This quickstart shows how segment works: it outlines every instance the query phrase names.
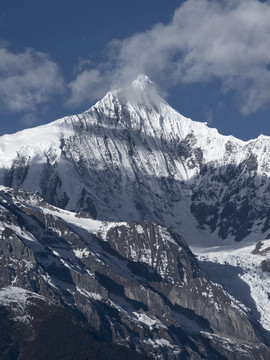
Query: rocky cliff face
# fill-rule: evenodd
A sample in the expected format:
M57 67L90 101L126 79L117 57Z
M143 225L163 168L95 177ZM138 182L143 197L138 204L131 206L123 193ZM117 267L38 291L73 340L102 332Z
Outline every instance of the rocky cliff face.
M261 241L244 255L241 248L232 256L217 251L199 256L200 264L209 276L202 271L181 234L191 243L218 242L261 240L270 236L270 151L270 138L262 136L248 142L220 135L216 130L183 117L169 106L157 93L155 87L147 77L141 76L128 87L110 92L100 101L83 114L66 117L47 125L0 137L0 230L0 309L8 335L0 345L1 357L12 356L7 345L13 343L12 352L27 357L28 349L45 349L49 346L42 339L43 333L47 339L53 316L47 322L44 315L47 310L59 319L70 332L80 333L82 347L75 341L72 346L79 348L81 358L86 359L84 349L89 347L109 358L107 344L117 344L112 349L115 358L142 358L149 356L158 359L265 359L269 357L269 333L269 317L263 313L269 301L269 257L268 240ZM243 295L237 288L241 278L245 283ZM65 350L55 348L63 358ZM224 271L235 276L228 279Z
M184 228L188 228L184 235L188 237L192 229L198 227L218 239L234 239L238 241L256 235L258 240L268 236L270 232L269 189L270 138L262 136L246 143L230 136L223 136L202 123L195 122L182 116L174 110L157 94L154 86L148 78L141 76L127 88L110 92L94 106L82 114L61 119L51 124L28 130L12 135L7 135L0 138L0 182L4 185L29 191L37 191L50 203L64 209L86 213L94 218L107 221L131 221L150 220L163 224L181 234Z
M85 322L101 340L116 344L155 358L166 359L192 358L201 359L240 359L270 356L269 350L262 343L263 334L254 329L249 316L220 285L212 282L200 269L195 258L182 238L164 227L149 221L126 223L102 222L53 207L45 202L40 196L2 187L0 195L0 214L1 226L0 259L1 280L0 303L2 311L12 312L15 319L15 328L27 326L29 330L25 339L17 338L17 350L26 342L29 349L41 335L37 329L35 319L36 307L40 308L41 313L46 309L57 316L71 319L69 325L73 322L84 336L85 346L94 339L92 334L89 340ZM7 323L11 315L4 315Z
M18 287L12 286L0 289L0 297L1 301L0 310L1 321L0 326L1 335L0 344L0 355L2 360L19 359L23 360L36 359L44 360L47 359L76 359L80 360L107 359L119 359L146 360L150 358L121 346L102 341L102 339L94 329L62 306L56 305L44 297Z

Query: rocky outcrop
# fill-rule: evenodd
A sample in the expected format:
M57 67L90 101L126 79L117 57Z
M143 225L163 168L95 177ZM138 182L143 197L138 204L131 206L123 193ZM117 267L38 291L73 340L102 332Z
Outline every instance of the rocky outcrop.
M248 314L240 308L221 286L210 281L199 267L195 258L182 238L166 228L149 221L125 223L111 223L98 221L86 216L69 212L50 206L37 194L30 194L3 187L0 194L1 227L0 248L0 262L1 278L0 303L8 310L7 291L17 293L18 320L21 314L35 323L35 315L30 311L28 318L28 295L46 304L41 306L41 312L50 307L71 318L75 328L79 330L84 342L91 341L83 330L85 326L89 326L99 339L109 343L117 344L153 358L168 359L193 358L200 359L245 359L244 352L251 359L256 359L254 349L259 356L265 356L269 351L256 334ZM50 325L43 319L46 330ZM18 341L19 346L23 340Z
M93 328L81 320L75 315L61 306L53 304L46 298L29 291L16 287L6 287L0 290L0 314L1 318L0 329L1 334L0 345L0 355L2 360L17 359L27 360L30 359L64 359L71 360L76 358L80 360L107 359L117 359L150 360L150 358L137 353L124 347L104 342Z

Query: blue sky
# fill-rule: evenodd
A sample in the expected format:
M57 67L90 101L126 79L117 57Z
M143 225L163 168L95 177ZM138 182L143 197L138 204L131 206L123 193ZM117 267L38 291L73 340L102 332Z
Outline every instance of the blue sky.
M132 2L121 0L101 0L97 1L77 0L38 1L34 0L1 0L0 9L0 117L1 123L0 134L9 133L51 121L63 116L84 111L109 90L130 81L140 73L146 73L156 84L169 103L184 115L198 121L208 121L209 125L218 129L220 133L227 135L231 134L245 140L256 137L261 134L270 135L270 2L255 0L188 0L184 1L170 0L139 0Z

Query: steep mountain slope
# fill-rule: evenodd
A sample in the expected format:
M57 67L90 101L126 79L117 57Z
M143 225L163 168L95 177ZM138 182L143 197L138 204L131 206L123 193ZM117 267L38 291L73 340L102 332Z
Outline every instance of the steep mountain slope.
M203 251L197 252L200 265L212 280L221 284L232 295L248 308L251 310L254 316L270 334L270 321L268 309L270 302L270 279L269 275L270 271L270 240L264 240L254 244L248 244L236 247L232 245L228 246L223 246L207 249L203 249Z
M95 330L70 312L61 306L54 304L46 298L34 292L28 291L17 287L11 286L0 289L0 331L1 335L0 342L0 354L1 360L5 360L18 359L23 360L36 359L43 360L47 359L86 360L91 360L96 359L101 360L116 359L147 360L149 358L127 348L102 341Z
M222 136L216 130L182 116L170 107L157 93L154 84L145 76L141 75L128 87L110 92L100 101L83 114L65 117L50 124L0 137L0 219L1 223L0 254L0 310L12 330L6 340L16 337L15 351L40 343L41 334L35 318L40 304L61 319L68 317L67 327L82 334L84 344L99 350L97 340L124 346L147 356L163 359L193 358L200 359L264 359L270 357L269 350L264 344L269 344L270 315L264 311L270 304L269 296L270 288L268 239L270 235L270 138L263 136L246 143L231 136ZM17 337L17 323L21 334L28 325L36 335L37 343L33 343L31 336L24 339ZM9 294L18 294L18 308L9 306ZM197 256L198 262L181 236L189 243ZM11 327L12 318L26 317L14 323ZM47 335L49 325L45 324L43 329ZM127 351L115 347L115 352ZM42 311L39 318L45 321ZM138 356L133 351L129 356ZM28 306L21 307L21 301Z
M270 156L270 139L263 136L245 143L230 136L225 137L202 123L195 122L182 116L170 107L157 93L154 86L146 76L142 75L128 87L117 91L109 92L102 100L83 114L63 118L53 123L0 138L0 182L4 185L29 191L38 191L50 203L68 210L86 212L95 219L113 221L151 220L165 225L180 233L184 233L187 240L192 240L191 231L198 226L209 233L213 233L213 238L241 240L248 237L265 238L270 232L269 192Z
M127 223L114 223L102 222L53 207L44 202L40 196L2 187L0 192L1 230L0 253L0 310L5 320L3 325L9 329L6 335L14 339L12 347L4 347L0 356L10 355L10 349L27 357L35 349L40 352L50 333L49 326L56 326L55 318L59 320L59 332L54 333L60 340L63 332L69 334L75 331L82 336L82 345L79 350L98 348L97 338L108 343L112 342L160 359L194 358L199 359L256 359L270 356L270 350L263 345L265 334L256 324L255 320L218 284L214 283L203 274L187 245L181 237L161 226L148 221ZM116 352L125 354L120 348L114 348ZM13 327L8 326L13 317Z

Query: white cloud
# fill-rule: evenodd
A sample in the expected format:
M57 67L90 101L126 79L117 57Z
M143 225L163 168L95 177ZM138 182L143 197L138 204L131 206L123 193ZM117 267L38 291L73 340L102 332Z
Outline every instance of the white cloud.
M104 94L105 89L105 85L104 80L99 70L93 69L85 69L76 76L75 80L72 81L68 86L71 92L71 95L65 105L69 107L77 106L83 104L89 104L90 100L97 99Z
M205 119L206 117L206 121L208 125L212 124L213 118L213 113L212 109L208 107L205 105L203 108Z
M262 2L258 0L187 0L176 10L170 24L158 24L148 31L136 34L126 39L112 42L108 49L108 61L96 69L83 70L70 85L72 93L70 103L79 104L81 95L85 100L84 91L88 92L89 100L94 93L104 91L104 84L109 87L118 86L134 78L140 73L145 73L163 86L169 87L177 83L193 84L207 82L217 78L221 83L222 92L234 91L241 101L241 113L246 114L254 112L270 101L270 1Z
M10 51L5 47L0 47L0 106L4 109L13 112L24 112L33 113L39 105L47 103L52 100L53 96L63 91L63 80L58 67L56 63L51 60L47 54L28 49L20 53L15 53Z

